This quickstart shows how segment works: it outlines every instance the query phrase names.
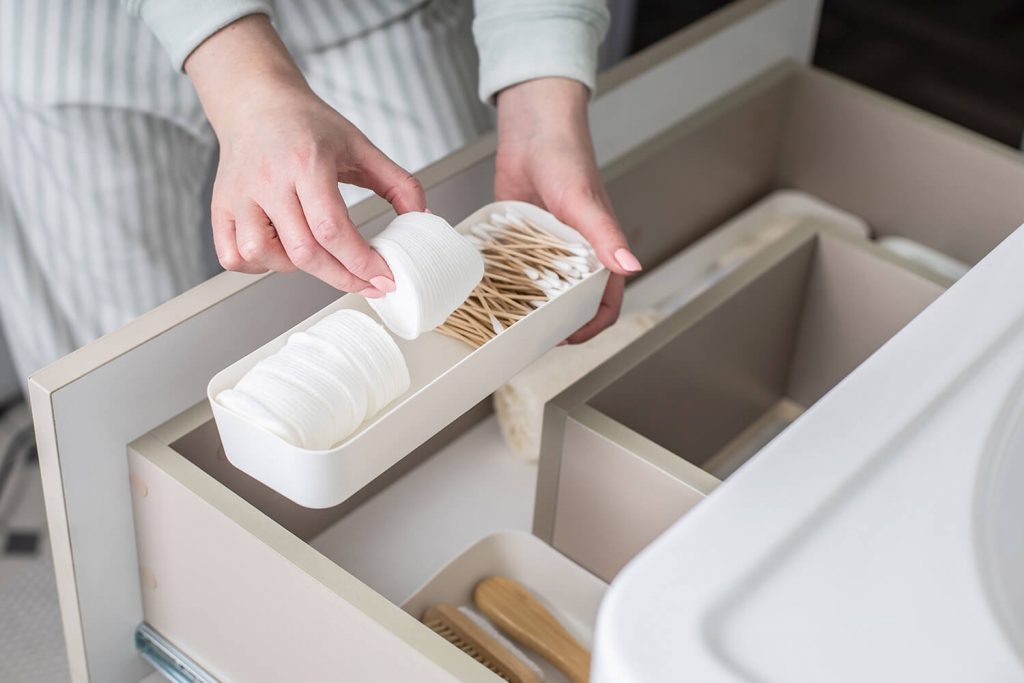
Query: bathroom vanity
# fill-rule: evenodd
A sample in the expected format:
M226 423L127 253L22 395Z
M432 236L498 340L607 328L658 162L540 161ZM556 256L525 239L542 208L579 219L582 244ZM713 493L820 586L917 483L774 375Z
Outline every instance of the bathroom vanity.
M993 438L1016 444L1024 345L1011 343L1024 320L1024 212L1024 157L1008 148L808 66L819 4L813 0L740 0L605 73L591 111L596 148L613 204L646 271L627 290L627 302L640 307L644 292L677 290L693 270L723 256L697 249L715 228L777 189L798 190L865 219L869 235L857 235L813 218L798 221L678 305L660 322L547 405L540 463L533 467L505 452L487 402L471 409L339 506L305 509L235 469L225 458L204 392L211 376L337 299L335 291L302 274L220 275L34 375L30 387L65 634L74 680L134 683L152 672L139 650L185 681L497 681L492 674L418 622L421 610L433 601L468 602L473 582L490 572L511 575L539 592L579 639L595 647L595 681L702 680L820 680L832 660L851 675L930 674L929 680L1013 680L1022 597L1006 576L1024 546L1011 524L1020 506L999 482L1023 471L1005 456L983 458ZM423 171L431 210L456 222L492 199L494 140L485 138ZM948 610L930 611L940 588L962 592L955 602L992 668L972 670L949 650L955 631L933 631ZM878 237L907 237L975 267L957 283L877 245ZM899 457L932 424L959 425L935 456ZM887 670L853 667L870 652L872 616L888 628ZM353 207L352 216L366 236L382 230L391 213L375 198ZM915 576L902 553L948 568L934 585ZM984 486L991 507L973 507L975 476ZM1001 379L987 390L972 379L985 371ZM882 510L892 534L877 537ZM936 422L951 409L962 422ZM858 550L880 560L858 565ZM988 398L969 402L966 386ZM816 652L801 670L800 651Z

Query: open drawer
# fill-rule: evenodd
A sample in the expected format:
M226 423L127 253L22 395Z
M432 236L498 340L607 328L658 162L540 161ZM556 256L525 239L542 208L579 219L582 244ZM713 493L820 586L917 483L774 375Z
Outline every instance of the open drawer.
M150 669L136 654L133 631L146 621L182 652L224 678L291 680L331 677L379 681L494 680L488 672L434 635L399 607L418 581L462 552L417 526L419 516L445 505L452 479L424 476L474 434L487 409L471 411L340 507L303 511L238 473L221 456L203 390L212 375L337 298L336 292L297 273L255 278L226 273L40 372L30 382L65 636L74 680L134 683ZM974 265L1024 219L1024 164L1014 152L933 118L788 60L806 61L813 38L814 0L742 0L623 65L605 79L591 111L595 141L612 201L642 262L651 269L775 189L795 188L866 219L874 234L906 236ZM571 557L579 571L606 577L656 533L714 487L719 478L701 467L752 452L776 424L787 423L942 291L945 284L873 247L804 224L788 232L551 404L539 472L516 473L538 492L515 508L551 552ZM620 389L629 385L629 368L677 347L706 350L707 388L735 389L713 395L722 411L672 442L605 390L619 380L604 371L623 362ZM589 415L617 425L627 448L606 458L626 474L590 481L605 490L607 508L646 522L605 538L585 529L583 514L594 509L588 473L562 459L563 434ZM431 209L455 222L491 200L494 142L487 138L422 172ZM853 295L885 297L885 316L851 337L827 304L838 295L846 315L868 301ZM738 340L773 345L730 376L730 347L713 344L715 327L751 332ZM382 229L391 215L381 201L353 206L352 218L368 236ZM468 507L453 510L452 524L478 537L488 534ZM396 548L391 568L359 563L365 549ZM376 535L337 537L336 531L359 518L375 520ZM425 547L433 553L415 582L405 568ZM749 328L743 311L763 317L764 327ZM475 495L495 505L474 474ZM833 287L855 280L855 291ZM829 348L830 333L843 342Z

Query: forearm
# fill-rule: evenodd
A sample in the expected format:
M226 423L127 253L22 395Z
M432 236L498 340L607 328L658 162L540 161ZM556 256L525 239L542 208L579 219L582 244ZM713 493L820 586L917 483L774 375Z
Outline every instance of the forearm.
M207 116L219 137L234 121L243 120L255 106L264 106L267 97L273 98L282 93L311 92L303 76L265 15L249 15L221 29L201 43L185 61L184 68L194 85Z

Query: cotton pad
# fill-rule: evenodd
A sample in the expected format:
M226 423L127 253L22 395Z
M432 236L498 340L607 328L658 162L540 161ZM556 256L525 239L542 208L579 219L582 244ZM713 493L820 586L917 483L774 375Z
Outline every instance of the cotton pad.
M326 318L306 331L292 336L293 341L319 349L329 354L343 352L362 377L366 392L365 402L368 416L373 416L409 387L410 377L403 355L395 342L381 325L366 315L354 310L341 310Z
M368 299L368 303L395 334L405 339L414 339L442 324L466 299L484 276L484 260L478 249L440 217L429 213L411 212L397 216L370 244L388 264L394 277L395 290L380 298Z
M313 450L327 450L347 438L366 420L372 417L408 389L410 378L401 350L383 327L368 316L356 310L341 310L331 314L304 331L293 334L279 351L256 364L231 388L220 393L216 400L223 406L293 445Z

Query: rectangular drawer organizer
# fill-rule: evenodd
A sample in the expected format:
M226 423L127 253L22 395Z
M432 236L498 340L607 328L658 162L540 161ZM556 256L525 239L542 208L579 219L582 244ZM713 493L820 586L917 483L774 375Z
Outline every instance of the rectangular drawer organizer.
M135 651L131 633L142 621L211 677L222 681L497 681L495 676L417 621L424 605L439 598L465 604L474 583L491 572L508 573L542 596L582 642L589 642L597 603L608 580L661 531L696 505L782 429L800 429L800 415L952 284L948 278L879 246L878 237L906 237L974 267L1024 220L1024 161L1017 152L801 64L812 41L815 3L808 0L742 0L625 65L604 81L607 93L594 102L593 126L609 195L646 272L626 290L630 310L657 306L665 318L547 404L539 465L532 466L504 451L486 401L467 411L402 458L428 434L419 429L336 499L345 502L322 509L305 509L238 470L226 458L203 390L214 375L337 299L336 293L299 275L220 276L38 374L30 383L65 631L74 679L131 683L149 671ZM838 229L824 214L806 215L767 238L730 252L731 266L695 285L693 264L718 265L739 242L714 230L780 189L803 193L864 220L857 229ZM493 141L485 140L423 172L431 208L454 223L491 201ZM353 218L369 236L389 219L381 204L353 206Z
M206 391L230 460L240 469L302 505L318 509L339 505L488 395L517 372L590 320L597 310L609 273L601 267L479 348L470 348L467 344L430 331L412 341L394 337L408 367L411 380L408 390L335 447L322 451L308 450L286 443L218 405L214 398L222 391L232 387L261 360L280 350L291 335L306 329L337 310L354 309L377 319L362 295L348 294L218 373L212 379ZM568 244L585 242L580 235L537 207L520 202L504 201L486 205L453 227L463 235L495 213L514 210L554 237Z
M550 408L543 457L560 459L553 541L556 547L608 580L637 552L726 478L943 292L944 286L905 268L873 243L817 230L805 222L596 369L567 391L579 405L566 412Z

